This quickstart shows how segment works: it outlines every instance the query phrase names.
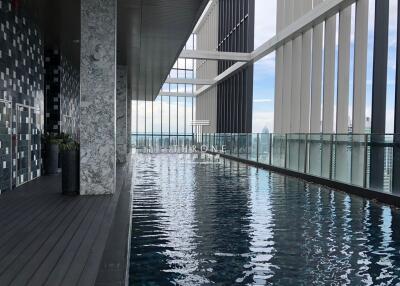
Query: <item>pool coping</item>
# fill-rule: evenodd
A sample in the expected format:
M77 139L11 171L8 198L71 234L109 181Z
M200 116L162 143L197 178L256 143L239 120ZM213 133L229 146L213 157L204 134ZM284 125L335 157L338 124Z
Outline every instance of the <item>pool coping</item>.
M104 250L102 254L99 270L96 279L95 286L100 286L129 285L130 250L132 221L131 202L132 197L131 190L134 164L132 153L127 154L127 160L121 172L121 185L122 185L118 199Z
M219 155L220 157L235 161L266 170L302 179L311 183L319 184L324 186L368 199L375 200L379 202L397 207L400 207L400 195L385 193L368 189L361 187L339 182L312 175L299 172L258 162L225 154L222 154L217 152L207 151L208 154L215 155Z

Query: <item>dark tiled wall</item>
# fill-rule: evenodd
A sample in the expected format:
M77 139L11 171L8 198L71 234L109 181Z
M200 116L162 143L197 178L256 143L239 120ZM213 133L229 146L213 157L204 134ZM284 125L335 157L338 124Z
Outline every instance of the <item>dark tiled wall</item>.
M42 129L44 92L43 93L44 72L43 68L44 64L42 38L37 26L29 20L23 10L15 11L11 0L0 0L0 145L0 192L8 191L14 186L25 182L40 176L40 139Z
M79 107L80 85L80 77L79 70L72 65L64 56L61 56L61 131L68 134L72 136L77 140L79 140L79 114L80 116Z
M60 134L60 125L61 121L60 114L60 54L58 49L47 49L45 52L45 115L45 119L44 128L46 133L56 134Z
M46 51L45 60L45 112L46 116L45 125L45 131L54 134L58 134L62 132L70 135L77 140L79 140L79 98L80 88L79 71L70 62L67 58L60 53L58 49L51 49Z

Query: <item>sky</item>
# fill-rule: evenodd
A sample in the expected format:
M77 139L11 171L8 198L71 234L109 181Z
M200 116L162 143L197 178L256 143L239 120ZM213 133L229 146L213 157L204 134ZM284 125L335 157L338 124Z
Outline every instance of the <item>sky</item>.
M272 53L255 63L254 68L253 105L253 132L255 133L262 132L266 126L271 132L273 129L274 107L275 64L275 53ZM276 34L276 0L255 0L255 49L271 38Z
M273 124L275 65L275 54L273 53L254 64L254 85L253 124L253 132L261 132L267 128L273 133ZM394 102L396 63L397 4L398 0L389 0L390 2L388 65L388 71L386 125L386 133L392 133L394 128ZM256 9L255 22L255 48L256 48L275 35L276 25L276 0L255 0ZM368 58L367 69L367 92L366 117L371 117L372 91L373 43L374 27L374 1L370 1L369 14ZM349 120L351 121L353 76L354 46L355 5L353 4L352 10L351 55L350 75L351 79L349 85L350 96L349 101Z
M271 53L254 64L253 125L253 133L261 132L267 128L273 133L274 109L275 62L275 53ZM394 128L394 103L396 64L397 5L398 0L390 0L389 32L388 71L386 125L386 133L392 133ZM276 4L277 0L255 0L255 49L274 36L276 32ZM167 125L169 114L165 112L168 110L168 102L157 100L153 105L141 103L139 107L138 122L144 122L146 117L147 125L147 131L148 133L152 124L155 132L161 132L161 127L160 120L155 120L151 125L151 110L153 109L155 117L159 119L163 118L163 132ZM371 117L372 91L373 55L374 33L374 23L375 1L369 1L369 21L368 44L367 85L366 117ZM349 103L349 121L351 121L353 89L354 49L355 4L353 4L352 11L351 52L350 64ZM176 103L171 106L171 124L173 133L178 128L180 133L184 128L180 120L179 124L174 123L178 110L184 110L185 105L180 99L176 108ZM187 116L192 113L192 104L186 104ZM138 132L144 132L144 124L140 124ZM136 126L136 116L134 116L133 126ZM163 115L160 117L161 109L163 110ZM190 122L188 117L186 123ZM143 111L146 110L146 116ZM185 129L189 129L188 125Z

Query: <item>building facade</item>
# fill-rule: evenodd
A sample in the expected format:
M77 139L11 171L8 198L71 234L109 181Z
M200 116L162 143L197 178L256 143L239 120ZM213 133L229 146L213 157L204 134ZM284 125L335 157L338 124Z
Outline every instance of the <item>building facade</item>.
M198 94L197 120L210 120L210 127L205 131L221 133L251 133L252 129L253 89L253 65L248 66L232 74L227 78L205 92ZM237 53L251 53L254 49L254 34L255 4L254 0L245 0L229 1L220 0L213 1L202 21L198 26L195 32L197 36L197 49L205 51L236 52ZM197 63L197 73L200 78L212 78L226 71L235 64L235 61L220 61L202 60ZM202 87L198 85L198 90Z

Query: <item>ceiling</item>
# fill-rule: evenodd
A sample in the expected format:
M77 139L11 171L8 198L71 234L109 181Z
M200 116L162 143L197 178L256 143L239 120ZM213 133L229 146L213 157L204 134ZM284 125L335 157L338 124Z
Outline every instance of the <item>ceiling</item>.
M132 99L147 100L154 100L157 96L174 63L179 55L208 2L208 0L118 0L118 60L119 64L127 64L129 72L129 89Z
M127 65L129 73L129 93L133 99L146 100L150 101L155 99L170 71L207 4L209 0L118 0L117 55L118 65ZM80 55L80 4L80 0L23 0L24 4L41 25L44 33L46 46L60 47L63 54L79 67Z

